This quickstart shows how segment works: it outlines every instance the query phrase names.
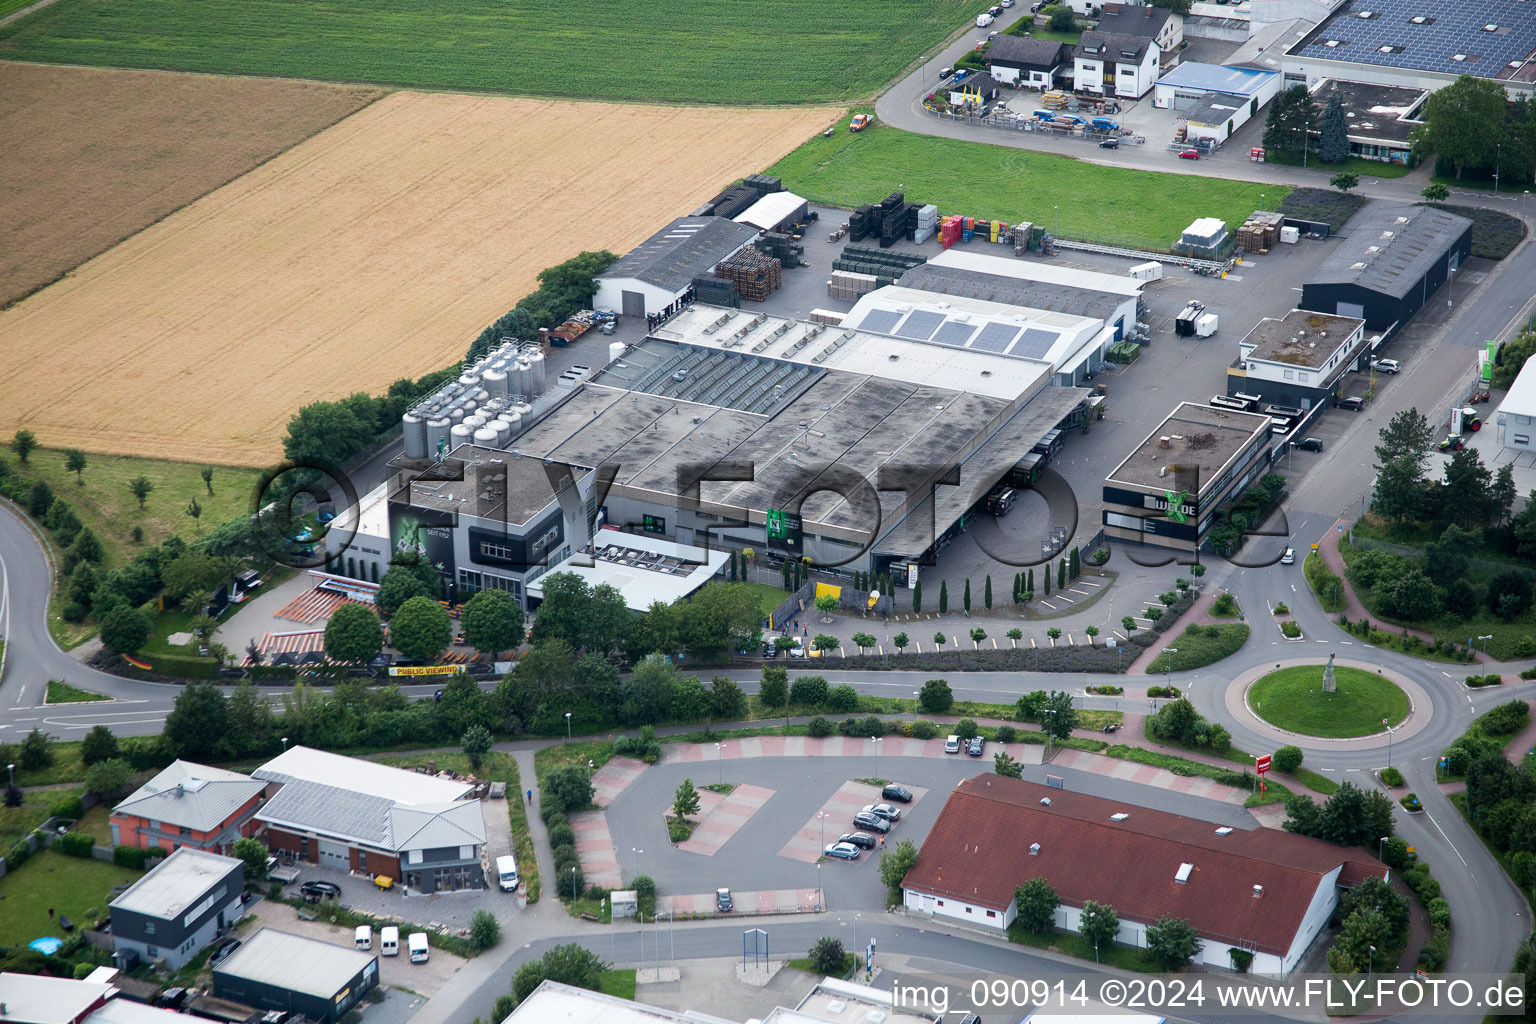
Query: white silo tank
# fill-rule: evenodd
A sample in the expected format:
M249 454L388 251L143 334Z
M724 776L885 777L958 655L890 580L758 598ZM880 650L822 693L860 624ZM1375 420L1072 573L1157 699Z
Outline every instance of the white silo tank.
M479 385L480 381L479 374L472 372L464 372L458 379L458 383L461 387L471 390Z
M526 356L519 356L514 363L512 379L512 392L518 395L527 396L531 394L531 364Z
M446 442L450 435L452 422L446 415L427 420L426 448L428 457L436 454L440 442Z
M459 446L473 442L475 429L466 423L462 422L454 425L450 431L449 451L456 450Z
M462 404L456 402L448 408L446 414L448 419L454 423L458 423L464 419L466 412Z
M420 459L426 457L427 447L427 428L425 419L413 412L408 412L402 416L402 432L404 447L404 453L407 458Z
M529 417L532 411L532 406L527 402L515 402L511 407L510 411L525 419Z
M610 363L616 362L622 358L627 348L626 344L622 342L613 342L609 344L608 354Z
M496 360L482 373L482 380L487 391L494 395L506 395L509 391L508 374L501 360Z
M476 430L473 435L474 444L484 447L493 448L497 447L499 436L498 431L492 426L483 426Z
M472 415L466 416L463 422L466 426L477 430L487 424L487 417L479 412L477 412Z
M530 366L530 387L527 393L534 396L543 394L547 386L546 375L546 363L544 355L541 351L536 350L529 353L526 358Z
M518 411L508 411L502 415L501 419L505 422L508 428L509 434L508 443L512 439L517 437L522 432L523 426L523 417Z
M512 427L506 416L499 416L487 426L494 427L497 433L497 448L504 448L512 437Z

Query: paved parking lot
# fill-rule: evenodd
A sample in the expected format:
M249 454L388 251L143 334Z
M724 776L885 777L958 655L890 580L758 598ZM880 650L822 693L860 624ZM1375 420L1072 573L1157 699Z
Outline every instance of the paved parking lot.
M593 803L599 807L605 807L631 782L643 771L646 766L643 761L626 757L614 757L590 779L594 790Z
M705 789L699 790L700 804L699 820L689 840L679 844L679 850L711 856L718 852L763 805L774 796L774 790L750 785L740 785L728 796Z
M852 819L864 806L879 801L880 787L853 781L843 783L810 817L779 851L778 856L812 864L821 858L824 844L834 842L845 830L852 831L854 827Z
M576 837L576 848L587 886L598 885L607 888L618 888L622 883L617 855L606 814L602 811L586 811L569 814L568 819Z
M815 888L804 889L770 890L732 892L735 914L789 914L817 912L817 897ZM715 891L706 893L666 896L659 896L657 902L658 913L664 916L672 915L683 918L721 915L717 908Z

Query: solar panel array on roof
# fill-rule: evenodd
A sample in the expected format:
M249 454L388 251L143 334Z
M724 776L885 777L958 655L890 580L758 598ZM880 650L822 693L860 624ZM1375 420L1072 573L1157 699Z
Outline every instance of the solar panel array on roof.
M918 340L928 340L945 320L945 315L927 310L913 310L895 331L898 336Z
M1291 56L1312 57L1456 75L1464 73L1490 79L1516 77L1525 62L1536 55L1536 3L1526 0L1350 0L1289 51Z
M974 326L954 321L947 321L939 329L932 339L934 343L955 347L964 347L966 343L977 330Z
M994 322L985 326L970 347L974 349L1000 353L1006 351L1021 330L1017 325Z
M869 312L859 326L860 329L884 333L889 333L902 318L902 313L894 311L877 309Z
M1032 328L1026 330L1015 346L1010 354L1017 357L1039 359L1044 359L1057 340L1057 334Z

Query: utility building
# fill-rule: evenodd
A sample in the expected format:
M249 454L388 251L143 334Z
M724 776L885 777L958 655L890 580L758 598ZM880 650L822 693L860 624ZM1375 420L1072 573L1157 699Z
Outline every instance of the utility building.
M690 291L694 277L711 276L714 267L734 255L758 237L759 227L721 217L681 217L622 257L596 278L598 288L593 303L595 308L608 308L628 316L642 317L660 312L683 298Z

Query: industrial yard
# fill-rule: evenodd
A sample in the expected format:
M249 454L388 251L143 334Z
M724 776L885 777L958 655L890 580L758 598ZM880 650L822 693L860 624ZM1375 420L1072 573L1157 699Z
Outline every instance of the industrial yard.
M695 108L633 107L441 94L395 93L150 227L84 266L70 278L0 313L0 345L11 357L0 390L0 434L25 425L53 444L103 452L248 465L274 460L286 421L303 403L383 388L400 377L418 376L455 361L478 332L534 286L537 271L584 250L631 248L673 210L688 210L745 167L764 166L836 114L820 108L741 111L729 118ZM240 393L213 417L198 400L206 381L225 381ZM59 366L91 366L93 370L60 381ZM570 160L569 146L583 138L581 161Z

